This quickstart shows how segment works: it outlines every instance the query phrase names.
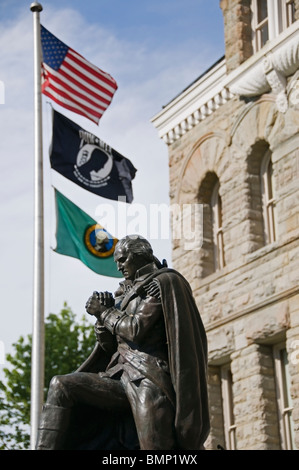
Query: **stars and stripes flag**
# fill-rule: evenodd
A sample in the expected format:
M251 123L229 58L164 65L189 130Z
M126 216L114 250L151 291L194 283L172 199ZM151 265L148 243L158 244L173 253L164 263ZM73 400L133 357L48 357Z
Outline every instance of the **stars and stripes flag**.
M117 83L109 74L101 70L86 60L86 59L62 42L41 25L42 63L42 93L52 99L57 103L67 109L84 116L98 124L101 117L110 104L114 94L117 89Z

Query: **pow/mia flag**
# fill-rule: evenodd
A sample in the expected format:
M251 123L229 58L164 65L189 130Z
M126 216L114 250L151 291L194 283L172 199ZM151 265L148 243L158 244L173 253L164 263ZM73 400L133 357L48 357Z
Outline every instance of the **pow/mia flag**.
M50 159L51 167L62 175L85 189L102 197L114 200L123 200L131 204L133 199L132 186L131 182L134 178L137 171L131 162L97 137L54 110L53 113L53 130L52 145L50 153Z

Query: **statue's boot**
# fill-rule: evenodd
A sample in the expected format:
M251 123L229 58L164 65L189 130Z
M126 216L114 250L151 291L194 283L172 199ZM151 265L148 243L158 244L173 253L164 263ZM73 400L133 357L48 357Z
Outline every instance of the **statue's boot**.
M63 450L65 445L70 418L71 409L53 405L45 404L42 411L40 425L38 431L37 443L36 450Z

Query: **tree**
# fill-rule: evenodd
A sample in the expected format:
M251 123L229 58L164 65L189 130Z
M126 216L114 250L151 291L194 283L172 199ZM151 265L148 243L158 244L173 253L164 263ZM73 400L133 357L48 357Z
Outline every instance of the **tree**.
M6 359L10 366L4 369L5 381L0 381L0 450L9 449L28 449L30 441L29 432L30 417L31 373L31 354L32 338L29 334L26 339L21 336L17 342L13 344L14 354L7 354ZM71 309L65 304L59 315L49 314L45 322L45 384L44 388L45 398L51 378L55 375L68 373L74 371L83 362L93 349L95 342L95 336L93 326L89 324L84 316L79 324L75 320L75 316Z

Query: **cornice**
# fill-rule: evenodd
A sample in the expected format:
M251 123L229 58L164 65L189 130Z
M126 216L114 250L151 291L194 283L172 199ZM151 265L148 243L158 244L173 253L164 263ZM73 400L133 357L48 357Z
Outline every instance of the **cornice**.
M169 146L234 97L244 97L251 98L260 96L265 93L272 92L275 96L277 108L281 112L285 113L288 107L287 84L287 77L295 73L299 67L299 21L297 21L277 37L268 43L264 47L231 73L226 74L226 63L225 59L218 63L160 111L150 120L158 131L159 136Z
M224 58L223 60L171 102L159 113L151 120L154 126L158 129L159 137L163 139L166 144L171 144L183 135L225 103L232 97L227 89L223 85L223 81L226 76L226 63Z

